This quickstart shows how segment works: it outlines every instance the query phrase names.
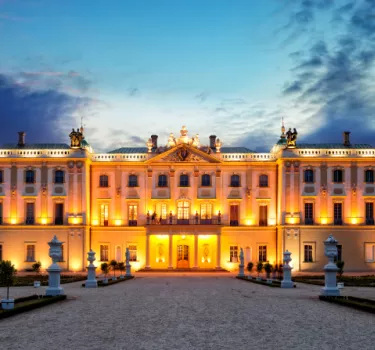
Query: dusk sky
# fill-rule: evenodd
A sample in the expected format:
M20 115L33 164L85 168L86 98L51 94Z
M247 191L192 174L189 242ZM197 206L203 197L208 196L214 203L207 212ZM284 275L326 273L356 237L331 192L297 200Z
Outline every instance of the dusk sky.
M208 143L208 135L215 134L221 138L225 146L239 145L258 150L269 150L279 137L282 116L287 127L297 128L300 142L341 142L341 131L351 130L353 142L374 144L375 126L374 64L375 60L375 0L284 0L26 0L0 0L0 116L1 122L0 143L17 142L17 131L26 130L28 142L68 142L68 134L72 127L78 127L83 116L87 139L97 152L125 146L142 146L152 133L158 134L162 145L170 132L178 133L182 125L186 125L191 135L199 133L202 144Z

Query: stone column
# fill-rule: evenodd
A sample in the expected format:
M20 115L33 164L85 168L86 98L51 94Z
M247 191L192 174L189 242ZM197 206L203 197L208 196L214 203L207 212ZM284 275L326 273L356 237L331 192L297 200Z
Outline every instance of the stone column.
M96 259L95 256L96 253L93 251L91 250L87 253L88 255L87 261L88 260L90 264L87 267L88 272L87 279L85 282L85 288L96 288L98 287L96 277L96 269L97 267L93 264Z
M173 268L173 261L172 263L173 257L173 234L170 233L169 236L169 260L168 269L172 270Z
M125 255L126 259L125 263L126 262L125 266L126 270L125 277L128 278L133 277L133 275L131 273L130 257L130 253L129 248L126 248L126 252Z
M52 263L47 270L49 275L48 282L48 287L46 290L46 296L52 296L63 295L64 291L60 284L60 280L61 268L57 263L61 258L62 249L61 248L63 242L59 241L55 235L51 241L47 243L50 247L49 251L49 255L52 259Z
M197 234L195 234L194 239L194 267L192 268L197 269L198 269L198 245L199 235Z
M283 279L281 283L281 288L293 288L294 286L294 284L291 279L291 272L292 268L289 264L292 260L290 256L291 256L291 251L290 253L287 249L284 253L284 257L283 258L284 264L282 268L283 270Z
M146 233L146 264L145 268L148 269L152 268L150 266L150 235Z
M240 257L239 272L238 277L245 277L244 268L244 255L243 248L240 248Z
M334 258L337 257L337 244L338 242L331 234L325 242L324 240L325 250L325 256L329 259L328 264L324 265L325 279L325 287L321 289L321 294L325 296L340 296L340 291L337 286L336 279L338 268L334 262Z
M221 268L221 240L221 236L219 233L217 236L217 258L216 269L220 270Z

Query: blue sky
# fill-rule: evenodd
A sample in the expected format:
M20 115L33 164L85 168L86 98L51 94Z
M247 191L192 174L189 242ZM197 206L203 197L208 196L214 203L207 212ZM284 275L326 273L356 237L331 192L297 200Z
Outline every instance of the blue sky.
M15 132L22 128L28 131L28 141L67 141L68 130L79 125L82 116L86 127L86 137L96 150L143 144L151 133L159 134L162 144L170 132L178 133L182 124L187 126L191 134L199 133L203 144L211 133L217 134L226 145L241 145L260 150L267 150L277 141L280 131L280 121L283 116L287 127L297 127L302 141L340 141L342 129L351 129L356 142L371 142L373 130L372 116L375 109L371 97L375 44L373 20L375 1L325 0L137 0L78 0L51 1L47 0L0 0L0 118L5 118L5 128L0 133L0 141L10 142L16 139Z

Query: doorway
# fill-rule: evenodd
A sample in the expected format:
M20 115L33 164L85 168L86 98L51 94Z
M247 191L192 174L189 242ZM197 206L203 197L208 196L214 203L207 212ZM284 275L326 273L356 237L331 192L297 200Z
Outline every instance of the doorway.
M178 245L177 248L177 268L189 268L189 246L187 245Z

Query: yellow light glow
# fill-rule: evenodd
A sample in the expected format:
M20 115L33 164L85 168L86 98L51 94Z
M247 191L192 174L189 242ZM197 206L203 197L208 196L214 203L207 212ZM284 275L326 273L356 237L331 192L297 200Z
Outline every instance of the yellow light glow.
M210 237L210 235L199 235L199 238L202 239L209 239Z
M328 223L328 219L326 218L321 218L321 224L326 225Z
M80 271L81 269L81 265L77 262L73 262L71 265L71 269L76 272L76 271Z
M99 225L99 220L97 219L93 219L92 221L92 225L95 226Z
M295 217L286 217L286 223L289 224L296 224L297 222L297 218Z
M122 224L122 220L120 219L116 219L115 222L116 227L117 226L121 226Z
M253 225L253 219L247 219L246 221L246 225L249 226Z
M182 235L182 239L185 239L187 237L184 235Z
M164 239L168 237L168 235L157 235L157 238L160 239Z
M47 223L47 218L41 218L41 223L42 225L46 225Z
M358 224L358 219L354 217L352 218L351 219L351 224L355 225Z
M11 224L17 224L17 219L15 218L11 218Z

